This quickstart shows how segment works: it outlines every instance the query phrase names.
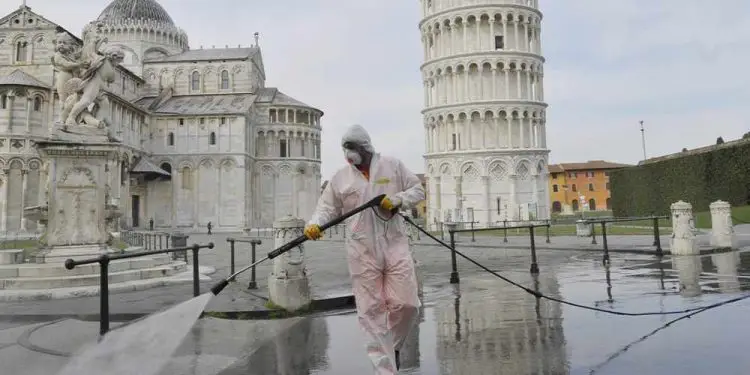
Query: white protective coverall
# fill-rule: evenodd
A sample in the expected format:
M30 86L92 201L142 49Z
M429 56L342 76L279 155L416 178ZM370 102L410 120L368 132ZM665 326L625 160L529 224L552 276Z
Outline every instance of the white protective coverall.
M402 217L395 214L390 221L381 220L391 218L391 214L377 206L379 217L370 208L346 220L351 234L346 241L348 263L357 309L359 323L366 336L367 353L373 364L376 375L397 374L394 351L399 350L410 331L417 322L420 303L413 259L410 253L406 225ZM353 125L343 136L342 143L349 142L359 144L373 154L369 169L369 180L351 164L336 172L324 190L309 224L322 225L382 194L399 198L405 207L410 207L425 199L425 192L418 177L406 168L400 160L374 153L368 133L360 125Z

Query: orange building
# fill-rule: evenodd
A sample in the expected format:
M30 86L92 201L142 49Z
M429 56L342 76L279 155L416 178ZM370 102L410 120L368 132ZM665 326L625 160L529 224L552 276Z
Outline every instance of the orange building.
M610 193L609 172L612 170L632 166L626 164L614 163L601 160L595 160L582 163L566 163L549 165L549 182L550 200L553 213L572 213L582 210L599 211L611 209L610 204Z

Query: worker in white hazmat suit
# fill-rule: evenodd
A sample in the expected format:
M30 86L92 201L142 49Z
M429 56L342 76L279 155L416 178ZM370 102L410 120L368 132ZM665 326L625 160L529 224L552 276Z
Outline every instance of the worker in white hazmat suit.
M378 375L389 375L396 374L400 365L398 352L411 329L417 324L418 310L420 304L414 262L409 250L409 241L403 217L391 213L394 208L413 206L425 198L425 192L418 177L406 168L400 160L375 153L368 134L362 126L355 125L350 127L343 137L342 146L349 165L338 170L330 180L318 202L316 210L305 229L305 236L314 240L322 236L320 226L382 194L387 194L379 207L363 211L346 221L351 233L346 242L348 262L357 309L359 323L366 336L368 354Z

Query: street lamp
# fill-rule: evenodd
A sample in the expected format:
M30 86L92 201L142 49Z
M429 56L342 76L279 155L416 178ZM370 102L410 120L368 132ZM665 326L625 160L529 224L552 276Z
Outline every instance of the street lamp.
M642 120L638 123L640 123L640 129L642 136L642 143L643 155L643 159L646 160L647 159L646 148L645 138L644 121Z

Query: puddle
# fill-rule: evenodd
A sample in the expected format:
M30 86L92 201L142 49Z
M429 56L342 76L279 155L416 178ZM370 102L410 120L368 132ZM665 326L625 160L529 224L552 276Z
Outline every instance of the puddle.
M460 285L425 289L427 301L421 313L421 321L402 350L402 374L589 374L594 367L597 374L609 375L678 373L683 374L745 374L750 366L750 357L745 355L744 344L750 331L746 322L748 300L710 310L674 324L605 363L606 358L679 315L626 317L585 310L538 299L490 275L476 275L462 278ZM509 275L513 280L550 296L601 308L632 312L678 310L707 305L737 296L750 289L750 252L738 252L658 261L654 257L632 255L614 256L609 270L601 265L600 258L581 256L555 268L545 267L537 279L528 274L515 272ZM223 375L284 374L367 374L371 372L355 314L341 314L305 318L283 334L273 338L252 354L219 373Z

